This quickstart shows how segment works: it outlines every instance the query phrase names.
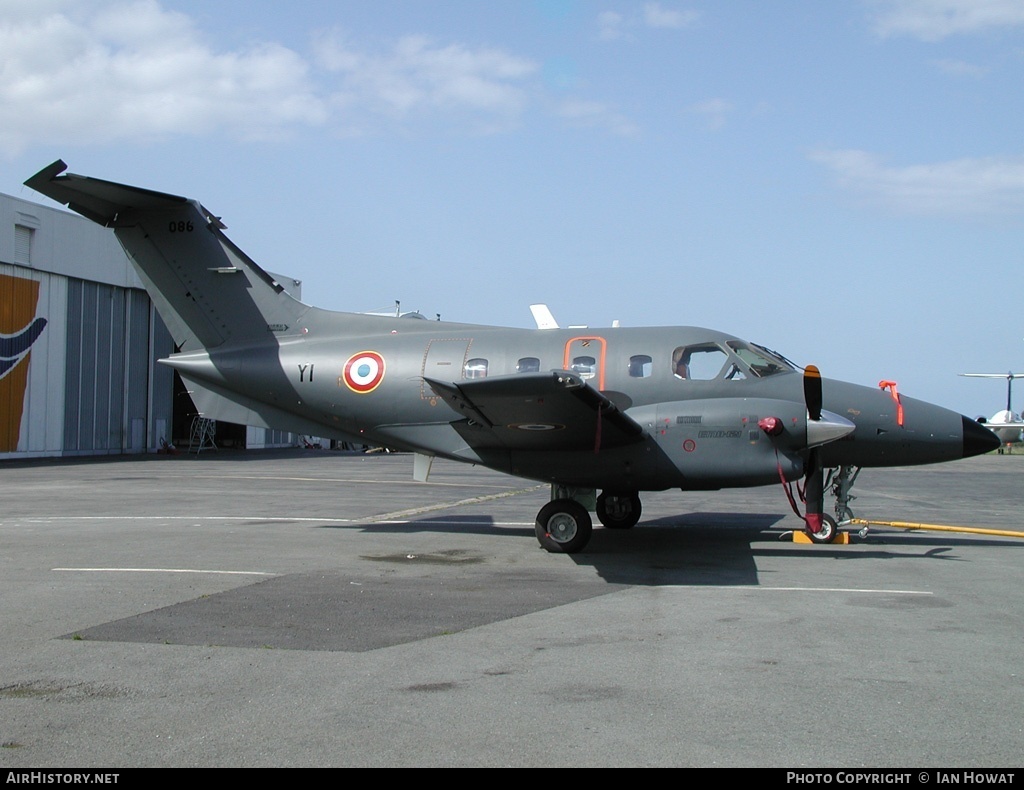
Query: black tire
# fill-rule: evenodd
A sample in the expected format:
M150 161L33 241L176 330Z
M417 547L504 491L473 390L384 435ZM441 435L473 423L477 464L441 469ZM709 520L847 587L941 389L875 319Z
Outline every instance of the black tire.
M838 525L834 518L827 514L823 514L821 528L819 532L813 533L808 530L804 530L814 544L829 544L834 542L838 536L840 532Z
M560 499L549 502L538 513L535 525L536 536L542 548L553 553L576 553L582 550L588 543L592 533L592 521L586 509L574 500Z
M637 493L618 494L606 492L602 492L596 499L596 514L601 524L610 529L630 529L639 521L642 511L641 499Z

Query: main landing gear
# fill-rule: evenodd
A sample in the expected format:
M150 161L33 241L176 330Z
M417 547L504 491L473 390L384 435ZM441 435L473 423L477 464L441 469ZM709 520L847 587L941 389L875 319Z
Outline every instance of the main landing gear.
M538 513L535 525L536 536L542 548L552 553L578 553L587 545L592 533L592 521L587 509L573 499L558 499L548 502Z
M596 499L596 513L600 522L606 527L612 529L630 529L639 521L642 510L641 500L638 494L634 492L624 494L604 492Z
M577 500L591 498L594 492L574 492L559 488L556 493L558 497L547 503L538 513L535 525L535 532L540 545L547 551L557 553L578 553L589 543L593 528L593 523L587 508ZM595 511L600 522L608 529L629 529L639 521L642 510L640 498L636 492L604 492L596 498Z

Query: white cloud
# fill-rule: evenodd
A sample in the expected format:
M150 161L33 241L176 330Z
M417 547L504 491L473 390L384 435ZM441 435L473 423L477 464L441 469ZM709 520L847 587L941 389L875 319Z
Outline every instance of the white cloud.
M884 37L902 35L907 35L927 41L938 41L952 35L976 33L987 29L1015 27L1024 25L1024 3L1019 0L875 0L874 5L881 7L874 19L876 33Z
M166 11L154 0L139 0L99 6L67 4L61 13L55 3L41 4L38 15L20 14L0 22L0 145L15 152L29 144L71 141L82 143L200 133L222 128L241 138L271 137L292 124L322 123L326 117L325 105L310 88L307 64L295 52L276 44L262 44L234 52L214 52L185 15Z
M25 2L25 0L0 0L0 19L11 21L33 18L57 11L69 4L69 0L33 0L33 2Z
M630 13L628 16L614 11L603 11L597 17L599 39L609 41L633 38L632 31L639 28L668 29L682 29L692 26L699 18L698 11L669 9L656 2L647 2L641 11Z
M944 73L957 77L969 77L978 79L985 76L989 72L988 68L974 64L959 60L947 59L931 60L931 64Z
M318 64L338 77L337 95L348 105L357 104L400 115L417 110L459 108L514 118L522 112L528 100L528 93L522 85L523 80L538 73L540 68L536 63L495 49L469 49L460 45L441 46L422 36L407 36L399 40L390 51L380 55L371 55L355 51L337 31L317 37L314 47Z
M607 11L599 14L598 17L599 38L602 40L616 40L624 37L626 21L622 15L615 12Z
M474 131L497 131L511 127L536 97L531 79L541 72L537 63L497 49L436 43L422 36L405 36L380 53L350 45L339 33L322 34L313 41L312 54L306 56L271 40L223 52L211 44L188 15L164 9L157 0L0 0L0 147L13 154L32 144L76 143L89 144L157 139L175 135L223 134L238 139L271 139L298 128L329 124L349 131L428 112L450 117Z
M720 98L713 98L690 106L690 112L702 117L710 130L716 130L724 127L728 116L734 109L734 105L727 100Z
M598 127L607 129L618 136L627 137L636 137L640 131L636 124L616 111L613 107L601 102L573 99L560 102L557 111L558 115L573 125L588 127Z
M813 153L810 158L831 170L836 176L840 185L865 197L870 201L902 213L926 215L1003 215L1024 213L1024 157L1001 157L969 158L929 164L895 167L886 165L875 155L861 150L833 150Z
M645 4L643 16L644 22L648 27L659 28L682 29L689 26L695 22L699 16L697 12L692 10L681 11L663 8L659 3L652 2Z

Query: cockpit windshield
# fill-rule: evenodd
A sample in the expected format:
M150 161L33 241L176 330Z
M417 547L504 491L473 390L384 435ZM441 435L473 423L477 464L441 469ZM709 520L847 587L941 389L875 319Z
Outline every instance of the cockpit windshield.
M749 368L753 376L762 378L784 372L793 371L794 367L780 356L762 347L754 347L739 341L728 341L727 345Z
M672 371L675 377L682 380L695 381L729 380L736 381L752 378L762 378L780 373L794 371L795 367L781 356L761 347L755 347L741 341L729 341L722 345L715 343L703 343L677 347L672 356Z

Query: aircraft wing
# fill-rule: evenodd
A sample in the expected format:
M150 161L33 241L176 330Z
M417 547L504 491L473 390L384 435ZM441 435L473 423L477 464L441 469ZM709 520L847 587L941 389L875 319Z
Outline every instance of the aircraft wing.
M552 371L544 373L518 374L449 384L426 377L430 389L465 419L452 423L469 445L475 449L546 450L599 450L641 442L646 434L643 427L623 412L609 397L593 388L577 374L565 371Z

